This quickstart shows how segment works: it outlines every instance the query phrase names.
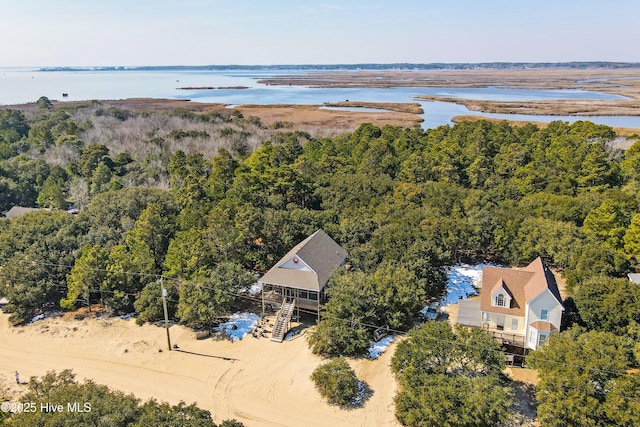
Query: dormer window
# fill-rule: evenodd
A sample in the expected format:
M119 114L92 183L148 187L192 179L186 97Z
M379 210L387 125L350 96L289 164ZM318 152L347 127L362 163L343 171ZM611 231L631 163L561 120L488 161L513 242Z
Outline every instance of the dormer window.
M494 307L512 308L512 297L503 280L501 280L493 287L491 295L491 305Z

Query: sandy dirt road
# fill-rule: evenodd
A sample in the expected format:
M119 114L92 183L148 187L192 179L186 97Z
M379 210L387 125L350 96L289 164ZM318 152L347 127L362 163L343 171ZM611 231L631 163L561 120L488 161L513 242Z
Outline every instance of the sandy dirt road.
M216 423L228 418L240 419L247 426L397 426L393 412L393 400L397 387L389 367L393 346L377 360L350 360L359 378L367 383L373 393L362 407L344 411L328 404L319 395L309 377L323 359L310 353L304 335L278 345L266 338L255 339L249 335L239 342L207 340L196 340L192 331L179 326L171 327L172 342L177 343L182 351L168 351L165 330L151 325L137 326L134 320L111 319L107 322L90 319L80 320L46 319L25 327L10 327L6 314L0 314L0 377L11 394L26 390L26 385L17 386L12 375L18 370L24 383L31 376L40 376L51 370L72 369L79 380L88 379L134 395L144 400L152 397L175 404L182 400L189 404L195 402L201 407L210 411Z

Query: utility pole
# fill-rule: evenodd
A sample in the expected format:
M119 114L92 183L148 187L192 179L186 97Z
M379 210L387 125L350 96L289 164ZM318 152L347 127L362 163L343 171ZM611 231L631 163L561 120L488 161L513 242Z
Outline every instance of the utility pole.
M167 295L167 291L165 287L164 286L163 277L162 275L160 279L161 285L162 299L163 305L164 317L165 321L165 325L167 336L167 338L168 348L170 352L172 350L171 345L170 335L169 328L168 312L166 299Z

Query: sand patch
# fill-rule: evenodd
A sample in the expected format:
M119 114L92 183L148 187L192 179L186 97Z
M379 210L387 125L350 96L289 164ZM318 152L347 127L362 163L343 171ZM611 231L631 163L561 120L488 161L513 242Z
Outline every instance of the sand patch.
M396 384L389 367L395 343L376 360L350 360L358 376L371 388L372 394L362 407L346 411L327 404L316 391L310 375L323 359L310 353L303 335L282 343L275 343L266 338L254 338L250 335L234 343L227 340L196 340L194 332L181 326L170 327L172 343L178 344L180 351L168 351L165 329L147 324L138 327L133 320L111 319L107 322L93 319L76 320L46 319L25 327L10 327L5 314L0 314L0 377L8 394L14 394L26 390L26 385L16 385L12 374L18 370L24 383L32 376L40 376L51 370L73 369L79 380L87 378L125 392L131 392L143 399L154 398L176 404L181 400L190 403L195 402L201 407L211 411L215 421L236 417L248 426L396 426L393 406Z

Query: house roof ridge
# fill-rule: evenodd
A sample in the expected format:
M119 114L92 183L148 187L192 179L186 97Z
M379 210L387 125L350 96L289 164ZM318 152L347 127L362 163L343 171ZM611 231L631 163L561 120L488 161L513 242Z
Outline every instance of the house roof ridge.
M531 301L547 289L562 307L562 301L554 275L541 257L537 257L522 269L490 266L483 267L481 298L481 309L487 311L524 316L526 303ZM501 307L496 307L491 304L491 295L497 290L501 285L510 295L514 303L514 307L505 308Z
M513 299L513 294L510 290L504 279L500 278L496 283L491 289L492 294L496 292L497 290L501 288L505 290L505 291L509 296L509 297Z
M525 294L528 301L533 300L544 291L547 290L551 293L560 305L563 306L561 297L557 283L553 274L542 258L539 256L529 264L525 269L534 273L534 275L525 286Z
M310 273L314 278L313 288L319 290L325 286L334 270L343 263L347 256L347 252L334 241L323 229L320 228L300 242L287 252L259 281L280 280L295 281L295 277L299 276L301 281L303 276L302 270L289 269L280 267L293 256L297 256L313 271L305 271L304 276L309 277Z

